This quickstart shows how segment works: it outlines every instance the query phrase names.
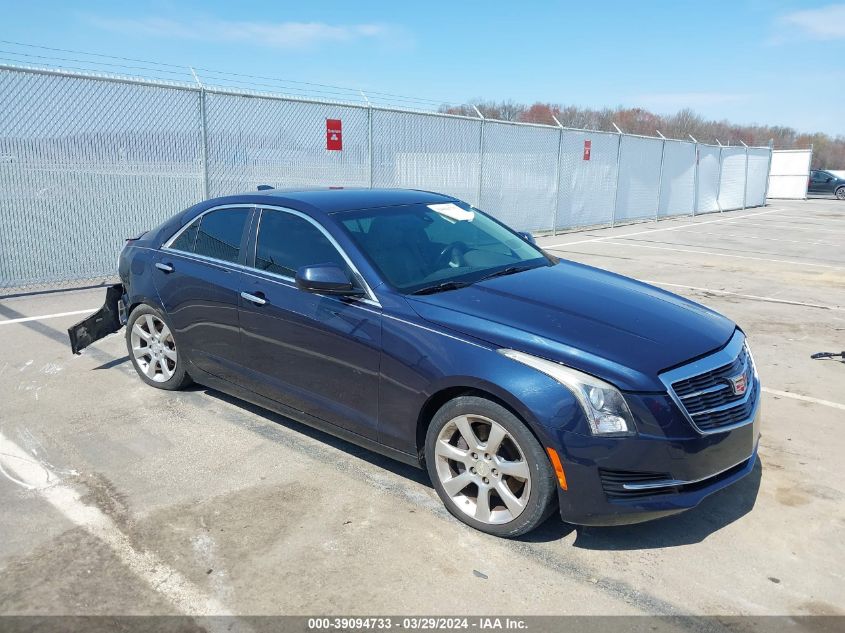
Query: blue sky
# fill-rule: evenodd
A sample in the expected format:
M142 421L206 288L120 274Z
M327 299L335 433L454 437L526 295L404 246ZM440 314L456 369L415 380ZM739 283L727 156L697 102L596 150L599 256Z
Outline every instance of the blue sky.
M738 122L788 125L801 130L845 134L845 3L774 0L630 2L459 2L319 2L228 1L78 2L0 0L0 39L177 64L408 95L446 102L461 102L474 98L546 101L595 107L627 105L669 113L688 106L705 116ZM45 53L0 43L0 57L48 64L49 60L21 57L19 52Z

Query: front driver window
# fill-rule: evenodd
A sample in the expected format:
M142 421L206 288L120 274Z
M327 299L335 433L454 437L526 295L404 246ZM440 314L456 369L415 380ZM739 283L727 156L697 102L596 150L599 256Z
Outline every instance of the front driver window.
M336 248L320 230L310 222L297 215L283 211L271 210L263 210L261 215L257 240L255 265L258 269L293 278L300 267L328 263L335 264L345 271L351 280L354 278L346 262Z

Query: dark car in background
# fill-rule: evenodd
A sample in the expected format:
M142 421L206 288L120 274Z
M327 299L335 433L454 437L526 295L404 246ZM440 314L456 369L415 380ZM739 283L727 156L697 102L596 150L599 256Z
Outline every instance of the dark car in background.
M533 529L556 510L567 523L594 525L631 523L681 512L750 473L756 461L760 416L760 382L743 332L729 319L689 300L626 277L554 257L488 215L451 196L409 190L271 190L203 201L126 244L119 260L120 283L108 289L105 307L69 330L74 353L125 324L128 353L141 379L152 387L174 390L194 381L260 405L402 461L426 468L437 492L453 516L482 531L510 538Z
M811 170L808 185L808 194L819 195L833 195L838 199L845 200L845 179L824 170Z

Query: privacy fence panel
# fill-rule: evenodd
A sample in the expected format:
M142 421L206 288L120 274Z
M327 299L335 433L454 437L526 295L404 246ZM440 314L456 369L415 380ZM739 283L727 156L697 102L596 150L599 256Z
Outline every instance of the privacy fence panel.
M661 182L660 195L659 216L664 217L693 213L695 198L695 144L679 141L665 140L664 155Z
M366 109L334 105L208 93L206 97L209 196L218 196L253 190L260 184L268 184L278 188L312 186L369 186L368 114ZM326 119L340 119L342 123L342 151L328 150L326 139Z
M699 145L697 192L697 200L696 213L703 213L719 211L718 199L720 182L721 160L721 148L717 146L705 145Z
M722 161L719 200L720 209L724 211L742 208L744 199L746 166L745 151L744 147L723 147L722 152Z
M503 123L485 122L484 127L481 198L480 207L503 222L519 230L529 231L550 230L554 227L556 186L559 170L557 164L560 131L555 129Z
M372 110L373 183L373 187L408 188L438 191L477 204L480 172L480 145L481 122L476 120L394 111Z
M581 226L610 224L613 219L617 174L617 161L620 135L606 133L565 130L562 135L560 168L559 199L556 224L556 229L566 229ZM584 146L588 141L590 150L588 156Z
M0 288L91 279L115 275L116 257L126 239L152 227L178 211L202 199L199 100L196 92L93 79L0 71Z
M516 229L540 232L738 208L765 204L770 149L698 145L681 141L413 111L301 99L261 93L237 93L225 88L0 65L0 291L115 277L115 258L126 238L134 236L206 197L252 191L261 183L279 187L344 186L428 189L452 195L483 208ZM790 179L781 194L800 189L805 196L809 152L779 156L772 166L772 190L779 186L776 173Z
M632 136L622 136L617 198L616 221L623 221L656 217L660 182L660 170L662 150L662 141L658 139L644 138Z
M771 150L764 148L748 148L748 175L746 183L746 201L745 206L751 207L756 206L760 206L765 204L767 180L770 162Z
M767 194L769 198L788 199L806 199L812 156L812 149L793 149L789 150L772 150Z

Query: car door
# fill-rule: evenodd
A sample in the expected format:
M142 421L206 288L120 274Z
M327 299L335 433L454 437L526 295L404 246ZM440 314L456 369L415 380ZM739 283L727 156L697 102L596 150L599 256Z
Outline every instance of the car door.
M810 193L820 194L831 193L832 189L831 183L834 181L831 175L821 171L812 171L808 191Z
M310 217L293 210L262 209L258 219L251 264L253 272L244 275L240 303L240 324L243 353L249 364L244 373L251 389L281 403L371 439L377 439L378 393L381 335L381 309L371 292L368 299L352 299L316 294L298 289L293 278L301 266L332 262L340 266L363 288L366 284L326 230Z
M242 266L253 209L248 206L230 206L205 212L167 242L156 255L153 271L154 282L180 348L196 367L215 376L231 381L237 381L242 360L238 318L238 304L242 283Z
M822 193L827 194L833 194L835 190L836 186L837 180L833 175L827 172L817 172L821 175L820 188Z
M808 180L808 186L807 193L817 193L816 188L818 184L817 179L817 171L811 171Z

